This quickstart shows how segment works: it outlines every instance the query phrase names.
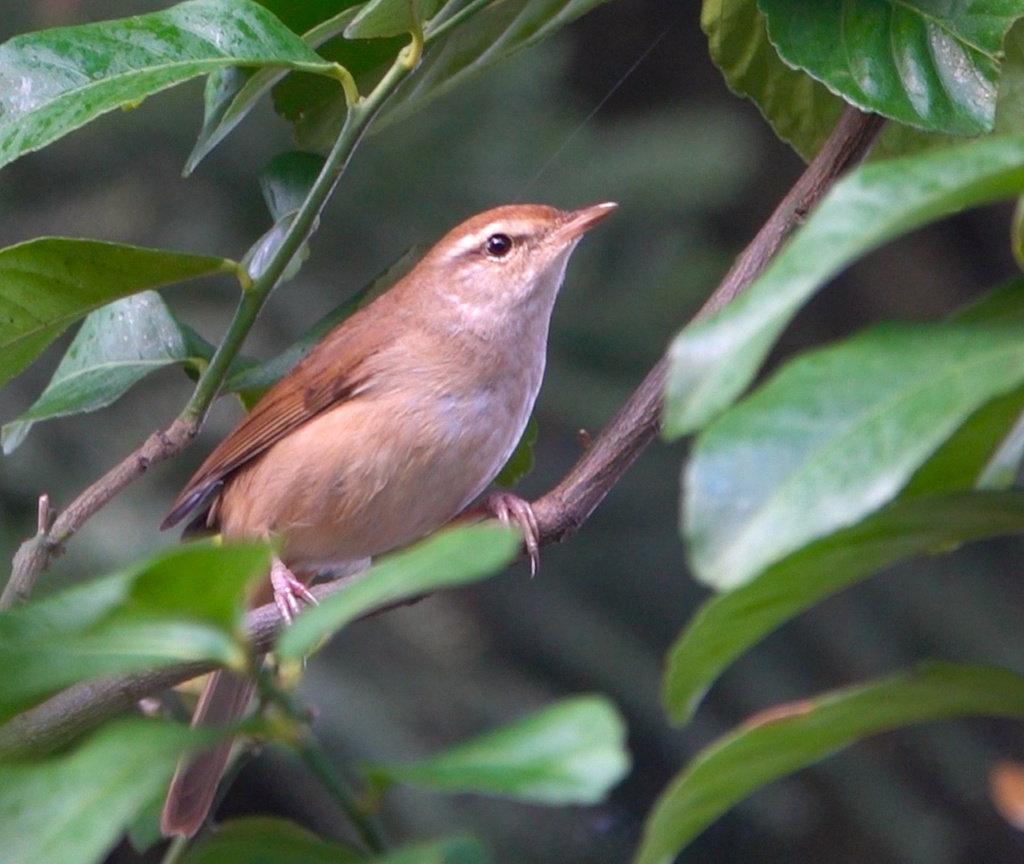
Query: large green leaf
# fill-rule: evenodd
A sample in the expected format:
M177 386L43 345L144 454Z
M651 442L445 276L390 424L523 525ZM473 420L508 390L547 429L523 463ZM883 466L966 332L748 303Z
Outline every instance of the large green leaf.
M984 405L970 418L920 467L901 492L902 498L923 494L934 494L968 488L997 490L1008 488L1013 484L1022 456L1020 435L1014 435L1014 429L1020 425L1024 402L1024 386L1017 389Z
M691 324L678 335L671 346L666 408L666 435L674 438L698 428L730 404L750 382L780 332L812 294L853 260L886 241L949 214L1018 193L1024 188L1024 135L981 140L945 150L862 167L838 183L750 289L716 314Z
M666 789L648 817L634 864L670 864L682 848L728 809L761 786L819 760L867 736L917 723L969 716L1024 717L1024 677L993 667L933 663L923 665L913 672L818 696L752 719L732 733L704 749Z
M72 323L92 311L116 299L148 289L216 272L237 272L237 264L228 260L96 241L65 238L40 238L0 250L0 386L21 371Z
M167 787L179 756L188 745L196 743L197 734L178 724L132 719L109 724L68 753L38 761L0 762L0 823L3 827L3 860L19 864L91 864L102 859L132 821L137 811Z
M114 302L92 313L87 317L46 388L36 402L21 416L3 426L0 435L4 454L10 454L22 442L35 422L96 410L110 405L148 374L166 366L185 362L189 359L188 342L179 324L156 292L147 291Z
M725 668L779 626L827 597L895 563L919 555L942 551L969 541L1024 532L1024 494L1017 492L963 492L899 500L855 527L849 528L791 555L742 588L712 598L699 609L670 650L663 685L663 699L670 717L679 724L690 719L703 695Z
M298 659L309 652L324 638L365 613L384 606L436 590L477 581L507 566L513 559L521 544L520 533L499 526L485 524L446 529L411 548L384 558L366 573L316 606L307 610L279 637L276 654L285 659Z
M834 347L806 354L786 365L776 376L709 426L699 437L684 473L683 527L694 572L699 580L720 590L732 589L754 578L767 567L804 545L855 523L895 498L918 469L980 408L993 399L1024 385L1024 324L951 322L878 325Z
M1016 22L1011 28L1004 41L1004 57L997 101L996 118L996 133L1010 133L1024 130L1024 18Z
M190 0L162 11L101 23L52 29L16 37L0 46L0 166L48 144L116 107L135 104L150 95L200 75L231 66L276 66L330 74L333 68L263 7L248 0Z
M807 160L811 159L827 137L843 109L842 101L808 75L785 64L768 38L764 17L757 7L757 0L703 0L700 24L707 35L712 59L721 70L731 90L754 101L781 139L789 143Z
M247 662L243 625L244 594L254 580L264 577L269 568L269 552L264 545L220 546L204 541L167 550L111 576L95 580L0 614L0 664L17 673L0 676L0 723L72 683L96 677L124 673L189 661L205 660L243 669Z
M1013 484L1020 463L1024 439L1013 431L1024 422L1024 386L984 405L924 463L901 493L903 497L920 494L932 494L973 488L1004 489ZM977 323L1024 326L1024 279L1018 277L1009 283L985 295L958 312L951 320L962 323Z
M759 0L759 7L767 19L769 39L788 65L804 70L855 106L920 128L959 135L976 135L993 129L1003 40L1011 24L1024 13L1018 0L978 0L956 4L934 0L841 0L795 3L790 0Z
M787 65L769 40L765 17L757 7L757 0L703 0L702 26L708 36L711 55L733 91L754 101L778 135L808 161L815 155L834 125L846 103L811 75ZM1020 97L1019 81L1024 73L1023 29L1018 21L1006 38L995 110L995 129L1001 132L1024 131L1024 101ZM875 148L874 155L892 157L950 144L950 136L890 121ZM833 13L837 4L819 4L812 11L821 15L820 6ZM982 8L983 3L963 4L957 9ZM880 62L896 65L892 57L884 54ZM1003 16L997 19L1002 27ZM843 8L854 8L852 3Z
M369 771L372 778L412 783L451 793L473 792L508 797L545 804L592 804L601 801L629 770L630 758L625 746L626 728L623 719L612 703L602 696L583 696L566 699L525 719L448 750L434 757L413 764L373 766Z

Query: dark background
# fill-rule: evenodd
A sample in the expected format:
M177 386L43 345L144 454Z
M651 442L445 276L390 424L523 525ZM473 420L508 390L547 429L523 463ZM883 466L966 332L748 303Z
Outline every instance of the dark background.
M393 793L384 812L395 840L434 837L463 827L484 839L500 862L627 861L650 803L675 772L701 747L759 708L886 673L928 656L1024 667L1018 542L991 543L898 568L838 596L771 636L723 676L688 729L670 729L658 704L661 658L706 592L688 576L677 531L679 470L686 446L654 444L571 542L545 550L537 579L521 564L478 588L452 592L351 627L310 663L302 695L319 710L317 728L343 763L415 758L515 718L565 695L596 690L610 694L628 718L635 770L601 807L548 809L470 796L446 797L410 790ZM538 408L537 466L517 491L530 498L550 488L579 456L578 429L597 432L652 365L799 173L802 164L773 134L753 106L730 95L708 57L697 5L660 0L613 0L565 31L364 143L326 214L303 272L278 292L245 349L268 357L416 243L431 242L464 217L498 203L531 200L571 207L615 199L621 210L584 241L574 258L553 325L548 375ZM1022 839L995 814L988 797L987 772L995 759L1024 757L1018 725L974 720L879 736L760 792L711 828L681 856L686 862L1024 862ZM178 176L201 119L201 83L195 82L108 117L0 171L0 244L47 234L83 236L238 257L269 224L255 180L268 158L290 146L287 129L265 104L186 181ZM774 360L885 318L937 318L1015 272L1007 243L1009 211L1005 206L961 216L874 253L814 300L786 334ZM0 543L7 558L33 529L36 497L46 490L58 507L176 413L190 391L186 376L173 369L150 378L111 410L37 426L21 449L0 463ZM100 573L176 540L155 528L175 492L240 412L224 399L195 446L127 491L75 538L39 589ZM284 754L269 752L247 768L221 813L284 811L323 833L338 837L344 823L302 768ZM167 4L105 0L0 1L0 40L26 30L147 11ZM210 280L164 292L180 316L216 341L232 311L236 291L227 280ZM59 359L65 340L0 394L0 421L7 422L32 403ZM134 860L125 847L112 860Z

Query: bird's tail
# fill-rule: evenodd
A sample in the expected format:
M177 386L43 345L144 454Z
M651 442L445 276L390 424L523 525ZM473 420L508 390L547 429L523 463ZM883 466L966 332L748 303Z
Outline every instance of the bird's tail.
M230 754L232 741L228 740L214 747L200 752L179 762L166 798L161 816L161 831L165 836L180 835L191 838L203 823L211 807L216 790ZM213 673L208 679L193 715L192 726L226 728L237 722L245 712L255 687L255 679L223 670Z

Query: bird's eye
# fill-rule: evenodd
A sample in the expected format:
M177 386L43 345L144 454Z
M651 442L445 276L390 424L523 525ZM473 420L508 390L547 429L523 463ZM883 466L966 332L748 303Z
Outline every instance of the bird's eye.
M507 234L501 233L496 233L487 238L485 242L485 250L488 255L495 258L504 258L511 250L513 245L513 241Z

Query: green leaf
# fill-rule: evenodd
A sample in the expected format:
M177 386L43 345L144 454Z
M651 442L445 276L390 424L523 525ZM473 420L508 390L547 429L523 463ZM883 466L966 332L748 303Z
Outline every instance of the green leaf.
M1003 438L998 448L993 452L977 479L977 488L990 489L1007 489L1015 483L1020 472L1022 460L1024 456L1024 413L1019 413L1015 422ZM1019 398L1024 405L1024 391L1018 391L1001 402L1004 409L1011 398Z
M0 250L0 386L19 373L73 322L111 301L148 289L217 272L238 272L236 263L228 260L96 241L65 238L40 238Z
M458 837L404 848L382 856L367 857L348 846L325 840L290 821L271 817L248 817L229 821L218 826L217 831L207 836L184 857L183 864L355 864L359 862L366 864L486 864L486 854L475 840Z
M191 175L205 156L245 118L261 96L286 74L286 70L277 67L245 68L235 66L213 71L208 75L204 88L204 120L196 141L182 171L184 178Z
M274 256L285 240L295 218L296 214L292 212L273 225L249 248L242 259L241 264L250 280L255 281L263 275ZM279 283L293 279L301 268L302 263L309 257L310 252L308 242L303 242L294 254L280 276Z
M298 211L324 166L325 161L323 157L317 154L299 151L278 154L267 165L260 177L260 186L268 210L275 222L283 217Z
M304 0L300 4L293 0L257 0L260 4L269 10L283 23L295 33L306 34L315 30L344 11L360 4L361 0Z
M266 817L251 817L228 821L218 826L217 830L191 849L182 864L308 864L355 864L366 861L365 857L351 847L322 839L311 832L285 819Z
M200 736L181 725L137 719L112 722L67 753L46 760L0 762L0 822L3 826L3 858L19 864L90 864L103 859L133 819L138 810L167 787L180 754Z
M0 166L46 145L117 107L135 104L153 94L200 75L231 66L275 66L331 74L334 66L323 60L263 7L247 0L191 0L159 12L95 24L53 29L19 36L0 46Z
M269 570L269 554L266 545L221 546L204 541L164 551L117 574L86 583L0 614L0 663L19 673L0 677L0 723L77 681L191 661L211 661L242 669L246 663L243 623L245 589Z
M298 340L276 357L262 363L250 362L230 376L221 391L227 393L238 393L246 406L251 408L265 392L293 368L326 334L356 311L389 288L409 272L423 255L428 247L418 245L413 247L374 280L337 306L300 336Z
M442 0L370 0L362 8L345 30L344 34L347 39L366 39L396 36L422 28L423 24L431 18L441 4Z
M147 291L115 302L95 311L87 317L46 388L36 402L17 419L4 425L0 434L4 454L8 455L19 446L35 422L99 409L110 405L152 371L189 360L187 342L179 325L157 292Z
M141 805L128 826L126 832L126 839L140 858L148 851L165 840L160 829L160 818L167 789L161 788L155 795Z
M183 173L186 177L192 173L204 157L246 117L259 99L290 72L287 68L267 67L256 69L233 67L212 72L207 80L204 92L204 122L196 143L186 162ZM300 4L261 1L294 31L303 33L303 42L311 48L315 48L343 31L356 12L352 7L359 0L332 0L326 3L307 2ZM301 77L324 83L331 94L336 96L340 83L322 77L305 75ZM338 58L326 57L322 59L338 62Z
M531 716L420 762L404 765L374 766L367 770L372 779L411 783L450 793L481 793L546 804L593 804L604 800L610 789L629 772L630 758L625 746L626 725L614 705L602 696L580 696L566 699Z
M728 86L736 94L748 97L757 105L780 138L790 144L807 162L815 155L842 113L844 103L824 86L806 74L785 64L769 40L764 17L757 7L757 0L704 0L701 15L701 27L707 35L712 59L721 70Z
M853 527L837 533L791 555L742 588L712 598L701 607L669 651L663 687L663 700L673 722L684 723L691 717L704 693L727 666L772 631L818 602L895 563L919 555L946 550L966 542L1024 531L1024 494L1017 492L961 492L899 500Z
M511 456L494 481L495 485L502 488L509 488L513 486L532 469L534 462L533 447L538 434L538 426L535 415L531 415L521 438Z
M1024 131L1024 19L1020 19L1011 28L1004 41L1004 56L996 109L996 132L1003 134Z
M684 474L683 528L696 578L719 590L732 589L752 579L770 565L812 541L853 524L895 498L918 469L984 404L1024 385L1024 324L947 323L885 324L869 329L837 346L802 355L709 426L698 439Z
M954 212L1016 194L1024 188L1024 135L981 140L946 150L861 167L839 182L751 287L718 313L687 326L671 345L666 407L665 435L673 439L698 428L730 404L750 382L777 337L800 308L824 283L860 256L884 242Z
M265 201L275 222L247 251L241 262L251 280L255 280L260 277L286 238L298 211L324 164L324 159L316 154L294 152L281 154L270 162L261 176L261 187ZM295 253L280 277L280 281L287 281L294 278L309 253L308 238ZM314 221L313 231L319 224Z
M1024 424L1024 387L1019 389L993 400L980 409L924 463L901 493L904 497L972 488L1005 489L1013 483L1024 445L1021 434L1013 431ZM1019 326L1024 323L1024 280L1019 278L980 298L958 313L952 320L962 323L988 323Z
M759 0L759 8L766 17L770 40L788 65L804 70L855 106L917 127L957 135L976 135L993 129L1003 40L1014 21L1023 15L1018 0L982 0L967 4L936 3L932 0L907 0L898 4L887 0L862 0L840 3L794 3L789 0Z
M386 557L343 589L303 613L279 638L276 651L281 659L298 659L311 651L323 639L368 611L443 588L467 584L493 574L512 562L521 545L521 537L518 532L490 524L482 524L443 530L409 549Z
M900 494L905 497L969 488L1006 489L1012 485L1020 459L1022 442L1013 430L1020 425L1024 402L1024 386L986 404L967 420L916 472Z
M807 162L814 156L834 126L846 103L805 72L787 65L769 40L765 18L757 7L757 0L704 0L702 11L702 26L708 36L711 56L722 72L730 89L754 102L782 140L787 141ZM1024 101L1021 97L1021 81L1024 74L1024 26L1018 20L1004 40L1004 56L995 109L995 130L1000 133L1024 132ZM949 136L890 121L873 150L872 158L888 158L948 145L954 140Z
M347 115L348 107L344 94L335 83L322 77L293 71L273 89L273 102L275 110L294 126L295 141L302 147L315 150L325 150L331 147ZM318 49L322 56L345 67L358 81L364 76L370 81L376 80L373 74L396 59L399 52L410 41L407 35L386 39L349 40L342 37L332 38ZM354 8L339 16L336 23L341 27L358 11Z
M821 759L869 735L922 722L971 716L1024 717L1024 677L994 667L931 663L912 671L847 689L834 691L756 716L741 727L703 750L663 793L647 819L642 840L633 864L670 864L680 850L724 812L758 788Z

